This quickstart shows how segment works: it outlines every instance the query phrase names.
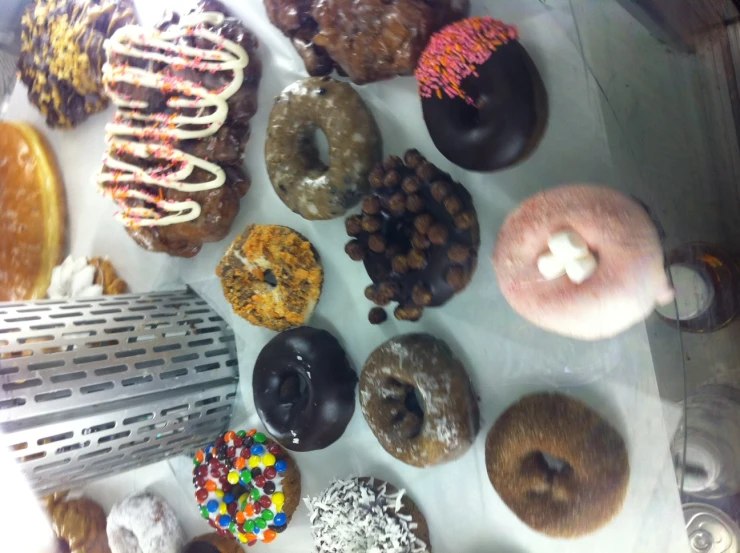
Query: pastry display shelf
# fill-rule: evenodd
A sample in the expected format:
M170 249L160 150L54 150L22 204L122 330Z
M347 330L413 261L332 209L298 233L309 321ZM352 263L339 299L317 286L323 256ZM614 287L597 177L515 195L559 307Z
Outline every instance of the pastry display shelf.
M384 453L358 409L341 439L325 450L294 454L303 476L303 495L317 495L334 478L371 475L391 481L415 499L429 521L434 552L475 552L493 549L513 553L529 551L627 553L688 552L669 443L680 416L680 406L661 400L646 325L640 324L613 339L594 342L569 340L530 326L510 309L498 289L489 258L498 231L507 213L526 197L539 190L570 182L598 182L646 198L623 181L614 166L599 84L588 69L571 2L530 0L472 1L473 15L492 15L518 27L524 45L540 71L549 96L550 120L541 145L527 161L513 168L492 174L469 173L450 164L437 152L425 127L413 77L404 77L357 88L379 123L385 156L416 148L469 189L480 217L481 233L480 264L469 288L443 307L429 310L418 324L392 320L375 327L366 322L369 303L363 295L363 283L369 283L364 268L346 257L343 219L309 222L288 210L274 193L265 169L264 148L267 120L274 97L289 83L305 76L303 65L290 44L268 21L262 3L231 0L224 3L258 36L264 72L245 162L253 182L227 239L204 247L195 259L178 259L141 250L112 217L114 206L97 194L92 180L104 151L103 130L112 110L97 114L73 131L50 131L27 99L23 85L16 86L4 117L28 121L44 132L58 159L66 187L69 216L69 251L73 256L108 255L135 293L167 289L174 282L185 282L233 328L238 359L239 385L231 428L259 426L252 399L252 372L258 353L274 334L234 316L214 272L230 241L250 223L284 224L309 239L321 256L325 274L322 298L309 324L330 331L339 339L357 373L376 346L395 335L425 331L445 340L466 367L481 402L481 431L469 453L453 463L422 469L407 466ZM630 457L631 475L624 507L614 520L597 532L576 540L556 540L530 530L506 507L489 483L484 460L484 437L497 417L522 394L555 390L577 396L599 410L623 435ZM111 476L84 486L82 490L107 509L131 490L148 488L168 498L190 537L209 530L192 497L191 459L182 456ZM306 508L301 506L280 541L280 550L308 553L312 548ZM168 2L135 2L143 22L153 24ZM678 332L669 330L665 348L679 348Z

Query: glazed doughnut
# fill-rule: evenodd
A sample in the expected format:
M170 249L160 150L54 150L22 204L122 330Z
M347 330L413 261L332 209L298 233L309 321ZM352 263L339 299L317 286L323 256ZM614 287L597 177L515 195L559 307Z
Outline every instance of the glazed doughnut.
M612 337L644 319L656 306L665 304L672 300L673 294L664 269L661 243L655 227L645 209L632 199L607 188L589 185L567 185L541 192L527 199L507 217L499 233L493 256L494 269L503 296L515 311L532 323L549 331L578 339L593 340ZM553 244L562 250L560 260L552 250ZM567 260L569 255L582 256L582 257Z
M465 169L476 171L494 171L514 165L526 159L538 145L544 133L548 116L547 95L536 66L518 40L518 32L515 28L489 17L474 17L449 25L433 36L421 57L416 71L425 122L433 141L439 150L448 160Z
M243 550L237 541L235 541L218 533L211 533L198 536L185 545L182 553L243 553Z
M445 342L428 334L408 334L390 339L371 353L366 362L360 378L360 398L361 408L371 430L385 450L394 457L410 465L422 467L444 463L461 457L471 446L479 429L479 411L476 395L463 365L455 356Z
M527 396L508 408L497 420L487 436L485 451L487 472L492 485L505 503L524 523L536 530L554 537L573 538L590 533L605 525L621 510L626 494L630 470L628 456L624 441L617 431L597 413L582 402L563 395L543 393Z
M337 340L327 331L306 327L302 327L282 332L267 343L260 353L255 364L252 382L254 401L259 417L269 432L286 448L297 451L311 451L328 447L342 435L354 412L357 377L350 365L346 353Z
M218 267L216 273L220 278L224 294L236 313L252 324L279 331L301 325L309 319L320 297L323 279L323 273L318 254L309 241L296 232L286 227L274 225L250 225L230 246Z
M227 431L218 438L216 442L196 452L194 459L193 482L196 490L195 495L201 514L220 535L252 546L259 541L269 543L285 530L299 503L301 491L300 473L295 463L288 453L262 433L253 429L249 431Z
M476 212L470 195L464 186L430 163L415 149L405 153L405 162L398 157L392 156L374 168L369 176L373 192L364 198L362 206L363 214L350 216L345 222L346 233L353 238L344 249L352 260L362 260L373 284L365 289L366 298L382 308L393 301L400 303L393 313L398 320L417 321L425 308L442 305L468 285L476 269L480 235ZM376 307L370 314L371 323L379 323L385 319L385 313Z
M427 521L416 504L406 493L387 482L374 478L363 477L344 480L335 480L318 497L305 499L310 512L309 516L316 553L349 553L372 552L417 553L431 552L431 545Z
M53 530L57 538L57 550L61 553L110 553L106 531L106 516L101 506L87 498L68 499L66 492L54 494L45 498L45 505L51 521Z
M356 204L368 188L367 177L370 169L381 157L381 143L375 120L357 92L348 84L325 77L304 79L290 85L277 97L269 119L265 149L267 170L273 187L286 206L306 219L317 220L330 219L343 215L345 211ZM329 147L329 167L320 161L314 138L315 129L320 129L326 136Z
M108 516L107 523L107 532L111 553L180 553L184 540L183 532L173 510L163 499L156 495L146 492L140 492L129 496L113 506Z

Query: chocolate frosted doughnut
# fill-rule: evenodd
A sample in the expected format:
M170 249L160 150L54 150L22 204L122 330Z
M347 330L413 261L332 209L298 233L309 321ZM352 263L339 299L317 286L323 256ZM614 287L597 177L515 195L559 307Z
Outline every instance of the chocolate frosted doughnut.
M373 192L364 198L362 206L363 215L352 215L346 221L346 233L353 238L345 247L346 253L354 260L362 260L373 283L365 292L367 298L382 308L393 301L400 303L394 312L396 319L414 321L421 317L425 307L440 306L467 286L475 272L480 241L478 220L471 196L462 184L456 182L428 161L417 150L408 150L404 161L394 155L374 168L369 177ZM386 318L376 307L370 314L371 323L380 323Z
M286 448L296 451L311 451L326 448L340 438L351 419L355 406L355 389L357 378L341 345L329 332L308 327L302 327L286 331L273 338L264 347L256 360L252 382L254 401L259 416L268 431Z
M523 161L534 151L543 136L548 116L547 95L536 66L518 40L517 29L489 17L478 17L466 19L448 26L432 37L420 60L416 70L424 117L430 136L441 153L452 162L465 169L477 171L496 171Z
M388 340L371 353L366 362L360 378L360 401L363 413L374 435L389 454L410 465L422 467L443 463L461 457L471 446L479 429L479 412L476 395L463 365L454 355L445 342L427 334L409 334Z
M185 545L182 553L243 553L243 550L237 542L216 532L198 536Z
M525 397L506 410L497 420L487 436L486 445L486 466L490 481L507 506L525 523L534 529L554 537L573 538L590 533L605 525L621 510L626 494L630 470L627 451L623 439L616 430L597 413L582 402L563 395L542 393Z
M360 97L349 84L336 81L327 77L315 77L296 82L289 86L277 97L269 119L265 149L267 170L274 188L281 200L293 211L307 219L320 220L338 217L355 204L367 190L367 176L374 163L380 159L381 151L379 134L373 116ZM329 167L321 162L313 136L317 129L323 130L329 145Z

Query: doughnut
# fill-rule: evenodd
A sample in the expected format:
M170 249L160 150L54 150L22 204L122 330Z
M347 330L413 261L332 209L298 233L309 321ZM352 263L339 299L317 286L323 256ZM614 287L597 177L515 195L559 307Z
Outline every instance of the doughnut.
M198 536L185 545L182 553L243 553L243 549L238 542L231 539L218 533L211 533Z
M355 408L355 389L358 378L349 363L346 353L335 337L326 331L307 327L300 327L282 332L267 343L260 353L255 364L252 382L254 403L260 418L268 431L285 448L296 451L311 451L326 448L340 438L351 419Z
M106 531L106 516L101 506L87 498L67 499L67 492L53 494L45 498L44 502L51 521L53 531L57 538L57 552L62 553L110 553Z
M305 499L308 510L316 553L384 552L405 553L420 553L431 552L429 529L425 518L418 507L404 491L383 480L367 477L335 480L318 497Z
M107 107L108 101L101 82L101 70L104 60L103 42L122 26L136 21L132 0L35 0L26 8L21 21L21 51L18 63L19 77L27 87L29 103L37 107L46 120L47 125L53 128L70 129L80 124L92 114L99 112Z
M298 233L287 227L275 225L251 225L234 240L217 268L216 273L220 278L224 294L236 313L254 325L280 331L299 326L308 320L320 298L323 280L323 273L318 254L309 241Z
M371 430L385 450L391 455L407 464L419 467L431 466L454 460L465 454L472 444L479 429L479 410L476 395L464 367L445 342L428 334L416 333L392 338L374 350L366 360L360 379L360 402L363 414Z
M49 286L54 266L61 262L67 236L66 205L63 185L54 156L45 140L37 130L28 124L0 121L0 165L3 179L0 192L0 251L0 301L16 301L40 299L44 297Z
M47 294L50 299L75 298L87 298L98 297L102 295L113 295L125 293L128 288L127 283L119 277L109 260L98 257L88 259L84 257L75 259L69 256L62 263L53 269L50 285Z
M316 77L298 81L286 87L276 99L269 118L265 148L267 171L274 189L283 203L296 213L309 220L323 220L339 217L358 202L368 189L367 176L372 167L381 158L381 142L375 120L357 92L348 84L325 77ZM313 136L318 128L325 134L329 148L329 167L320 160Z
M520 163L536 149L544 133L548 117L547 94L536 66L518 40L518 32L515 28L489 17L474 17L450 24L432 37L420 58L416 73L425 123L435 146L451 162L465 169L475 171L495 171Z
M249 136L249 120L256 112L261 65L256 56L257 40L240 22L230 16L218 1L201 2L198 10L182 16L171 14L155 28L128 25L116 31L106 43L107 62L103 68L103 83L116 109L113 121L106 126L106 151L103 157L103 166L96 176L99 193L114 201L119 210L115 216L135 242L147 250L183 257L195 257L204 243L219 241L226 237L239 209L240 199L251 186L243 167L244 152Z
M372 170L369 178L373 191L362 200L362 215L353 215L345 220L346 233L353 239L344 248L350 259L363 262L373 284L366 288L365 296L380 308L392 302L399 302L393 314L399 320L416 321L422 316L424 308L442 305L468 285L476 269L480 237L477 215L470 195L463 185L452 180L450 176L427 161L414 149L405 153L405 161L394 155ZM385 313L379 308L373 308L369 317L372 324L385 321Z
M301 488L301 478L296 464L287 452L264 434L253 429L248 431L227 431L218 438L216 442L196 452L194 459L193 478L196 499L202 516L220 535L252 546L259 541L269 543L285 530L299 503Z
M497 420L487 436L485 448L486 467L491 483L506 505L526 524L535 530L554 537L575 538L595 531L609 522L621 509L626 495L630 470L628 456L624 441L617 431L596 412L580 401L560 394L541 393L524 397L505 411Z
M541 192L527 199L508 215L498 235L493 256L493 265L501 292L514 311L533 324L546 330L577 339L594 340L612 337L645 319L657 305L667 304L674 297L666 276L660 239L651 219L643 207L633 200L608 188L590 185L565 185Z
M156 495L148 492L136 492L113 506L108 516L107 523L107 532L111 553L180 553L184 542L184 534L173 510L163 499Z
M432 3L419 0L264 0L269 20L288 37L304 61L308 74L316 76L329 74L334 70L348 77L358 85L391 78L395 76L412 74L420 55L432 33L447 23L465 16L469 8L469 0L439 0Z

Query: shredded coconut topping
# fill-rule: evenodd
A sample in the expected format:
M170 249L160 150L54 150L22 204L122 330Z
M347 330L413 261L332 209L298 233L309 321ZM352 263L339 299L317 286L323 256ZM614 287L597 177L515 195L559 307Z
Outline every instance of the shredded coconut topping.
M376 492L372 478L369 482L362 482L356 478L347 480L335 480L321 495L314 499L305 497L304 501L311 512L310 519L317 553L422 553L427 551L427 545L413 533L417 526L408 513L401 513L404 490L400 490L396 493L388 493L384 482Z

